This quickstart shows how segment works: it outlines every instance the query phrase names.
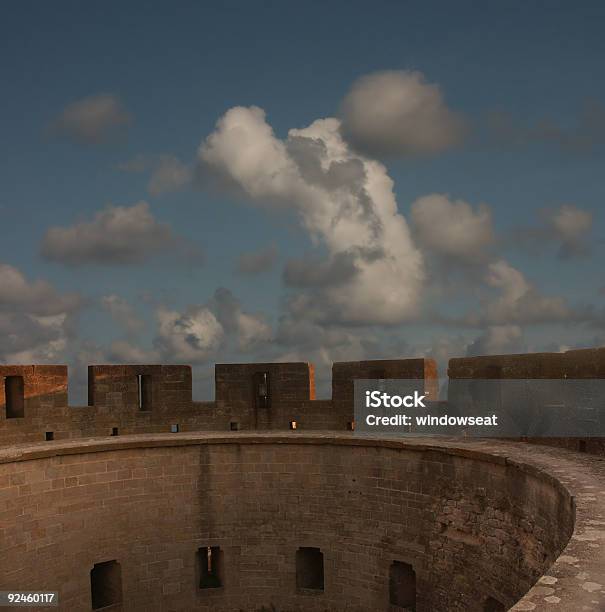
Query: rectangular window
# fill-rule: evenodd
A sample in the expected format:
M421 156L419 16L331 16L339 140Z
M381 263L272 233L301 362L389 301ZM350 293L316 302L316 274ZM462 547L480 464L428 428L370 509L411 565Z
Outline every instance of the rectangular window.
M289 427L291 430L295 430L297 429L298 425L297 421L291 421L290 420Z
M180 429L179 424L172 424L171 427L171 433L178 433Z
M152 409L152 375L137 375L138 393L138 401L139 409L143 411L148 411Z
M222 552L218 546L212 547L209 546L198 549L199 579L199 589L218 588L222 587Z
M391 606L393 605L414 610L416 606L416 576L412 565L399 561L395 561L390 565L389 580L389 593Z
M5 396L6 418L20 418L24 417L24 381L22 376L7 376L5 379Z
M230 424L230 430L233 431L237 431L240 429L239 424L237 421L231 421Z
M118 427L113 427L112 430L111 436L118 436Z
M324 590L324 571L323 554L319 548L309 547L300 547L296 553L296 576L297 588L317 590Z
M46 441L50 441L54 440L54 433L51 431L47 432L45 432L45 439Z
M101 609L118 604L122 603L122 581L120 564L116 560L95 564L90 573L91 585L92 610L96 610Z
M256 407L259 408L270 408L270 397L269 372L256 372L253 377L254 383L254 391Z

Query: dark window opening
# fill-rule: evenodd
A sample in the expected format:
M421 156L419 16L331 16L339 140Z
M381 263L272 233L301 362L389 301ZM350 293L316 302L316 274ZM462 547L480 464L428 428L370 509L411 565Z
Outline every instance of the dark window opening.
M45 439L46 441L50 441L54 440L54 432L50 431L46 432L45 433Z
M506 608L502 603L492 597L488 597L485 602L483 608L484 612L505 612Z
M297 588L319 590L324 590L324 569L323 554L319 548L309 547L300 547L296 553L296 578Z
M112 429L111 436L118 436L118 427L113 427Z
M179 424L172 424L171 427L171 433L178 433L180 430Z
M145 411L151 410L152 406L152 375L137 375L138 395L138 405L140 410Z
M199 589L214 588L218 588L222 587L222 552L219 547L209 547L198 548L199 578Z
M587 445L585 440L580 440L578 444L578 448L579 452L587 453Z
M239 424L239 423L235 421L231 421L230 424L230 430L233 431L237 431L240 429Z
M290 421L289 426L289 427L291 430L295 430L298 428L298 424L297 421Z
M20 418L24 417L24 381L22 376L7 376L5 379L5 396L6 418Z
M254 374L254 391L256 407L259 408L270 408L270 397L269 372L258 372Z
M416 604L416 577L414 569L410 564L398 561L394 561L390 566L389 575L389 592L390 604L411 610L415 610Z
M122 602L122 581L120 564L116 560L95 564L90 573L92 606L93 610L101 609L118 604Z
M355 429L355 421L349 421L351 422L347 422L347 430L352 431L356 430Z

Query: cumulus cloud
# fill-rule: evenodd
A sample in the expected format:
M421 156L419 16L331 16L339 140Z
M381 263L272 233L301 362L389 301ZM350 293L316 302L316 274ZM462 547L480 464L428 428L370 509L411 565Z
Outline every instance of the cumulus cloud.
M271 269L277 260L278 251L275 245L271 245L255 251L241 253L238 259L236 268L238 272L243 275L258 275Z
M567 259L584 256L590 253L591 247L591 239L590 235L593 224L593 216L591 212L571 204L565 204L555 208L551 208L539 211L540 222L533 226L521 226L514 229L511 238L511 243L532 253L536 253L554 245L557 249L557 256L561 259Z
M356 271L350 278L336 287L324 285L306 298L314 302L316 315L326 320L358 324L396 324L417 313L424 277L422 257L412 241L406 221L398 212L393 190L393 183L382 164L355 153L341 137L339 120L333 119L318 120L305 129L291 129L286 140L276 138L261 108L236 107L230 110L218 121L216 129L200 146L199 159L205 174L212 173L236 185L255 205L295 211L313 242L326 248L329 259L349 258Z
M446 195L432 194L417 199L411 206L411 219L414 230L414 237L427 249L449 260L452 258L469 263L479 263L485 260L488 251L495 243L495 236L490 209L485 205L479 205L475 211L470 204L460 200L453 201Z
M228 290L224 288L218 288L213 297L209 302L209 306L216 315L226 334L236 338L238 349L246 351L257 347L272 340L272 329L263 315L245 311L240 301Z
M89 264L108 265L141 263L159 252L168 250L176 245L176 238L169 225L156 220L146 202L142 201L131 206L109 206L97 213L91 221L83 221L67 227L52 227L45 234L41 248L41 254L45 259L73 266Z
M46 363L62 359L69 338L73 332L73 322L84 302L77 294L61 293L45 280L29 281L18 269L7 264L0 264L0 360L9 363Z
M60 293L47 281L38 279L30 282L18 269L10 265L0 263L0 311L12 311L25 312L38 316L51 316L74 312L82 305L82 299L76 294L72 293L64 294Z
M51 125L51 132L56 135L64 137L81 144L97 145L106 142L116 136L122 130L130 124L132 117L125 108L119 97L113 94L105 93L87 97L68 104Z
M465 122L460 115L448 109L439 85L428 83L422 73L413 71L381 71L359 78L345 97L341 105L342 132L347 140L357 149L367 154L380 157L387 156L413 156L439 153L461 142L465 133Z
M544 323L571 320L576 315L563 298L542 295L533 284L529 282L521 272L502 259L489 264L485 280L488 286L497 291L498 295L484 304L481 313L470 314L467 318L467 322L474 325L481 325L485 323L492 325L535 323Z
M159 326L155 343L164 359L195 363L204 362L221 347L224 337L224 329L214 314L206 307L192 307L183 313L163 308L158 309L157 314Z
M216 357L222 349L234 348L239 351L251 351L272 341L272 329L263 315L249 312L245 310L239 300L227 289L219 288L207 304L191 306L181 313L161 307L157 310L158 330L155 345L164 359L196 363L206 362Z

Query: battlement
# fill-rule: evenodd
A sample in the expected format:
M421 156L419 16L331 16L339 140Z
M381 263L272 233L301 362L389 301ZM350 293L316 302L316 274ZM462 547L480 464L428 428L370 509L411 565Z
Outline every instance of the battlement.
M194 401L192 397L192 370L186 365L91 365L88 369L88 407L69 407L67 398L68 378L67 366L58 365L0 366L0 438L3 444L93 436L188 431L319 429L326 430L344 430L354 428L353 380L368 378L393 379L401 378L425 380L425 390L437 389L438 373L435 360L418 358L333 363L332 371L332 397L317 401L315 391L315 373L312 363L277 363L217 364L215 368L215 401ZM543 353L455 358L450 360L448 370L450 394L456 386L455 380L532 378L536 379L605 378L605 347L556 353ZM605 455L605 446L601 439L593 438L580 441L576 439L549 439L548 443Z

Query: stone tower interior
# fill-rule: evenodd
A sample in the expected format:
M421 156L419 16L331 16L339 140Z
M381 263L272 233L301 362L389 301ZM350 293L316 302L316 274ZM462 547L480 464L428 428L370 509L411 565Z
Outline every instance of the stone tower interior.
M441 437L401 439L384 436L360 436L354 431L353 388L355 379L422 379L429 385L440 373L429 358L333 363L331 399L315 399L314 367L307 363L216 364L214 401L193 401L191 367L179 365L91 365L88 370L88 406L68 406L68 367L59 365L0 366L0 543L0 590L55 591L61 610L351 611L482 612L508 610L605 610L605 439L596 437L525 439L453 439ZM490 378L515 379L605 379L605 348L565 352L450 359L447 375L450 388L459 380Z

